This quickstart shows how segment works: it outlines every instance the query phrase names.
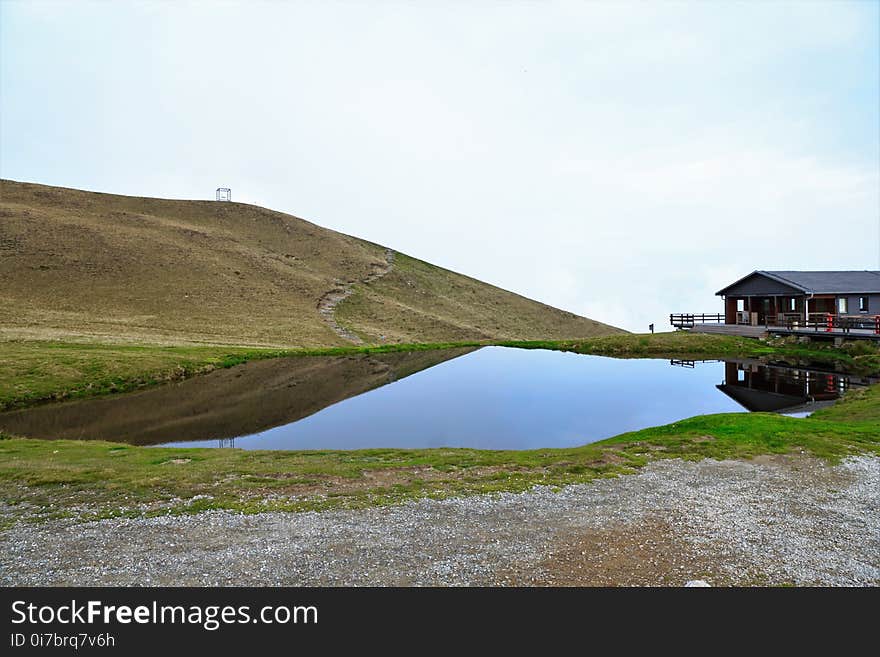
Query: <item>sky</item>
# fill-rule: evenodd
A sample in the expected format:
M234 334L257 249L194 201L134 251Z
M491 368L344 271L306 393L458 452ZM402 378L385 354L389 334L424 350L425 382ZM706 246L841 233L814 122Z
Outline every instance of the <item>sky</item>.
M666 329L670 312L721 312L717 290L755 269L880 269L880 3L876 0L633 2L390 2L52 2L0 0L0 177L112 193L173 198L213 198L217 186L231 187L234 200L266 206L369 240L564 309L631 330Z

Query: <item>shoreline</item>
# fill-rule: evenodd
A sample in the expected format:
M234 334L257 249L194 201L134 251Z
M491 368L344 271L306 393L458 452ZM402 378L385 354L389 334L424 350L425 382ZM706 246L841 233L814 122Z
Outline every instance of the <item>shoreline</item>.
M462 448L275 451L199 448L139 447L107 442L18 438L0 435L0 489L6 502L3 525L68 517L86 521L105 518L196 514L213 509L258 513L270 511L318 511L386 506L421 498L442 499L496 492L523 492L538 486L558 487L636 473L649 464L668 459L700 460L751 459L765 455L805 453L833 464L850 455L880 453L880 384L851 391L835 405L820 410L807 418L795 418L767 413L734 413L698 416L625 434L579 447L513 451L478 450Z
M858 344L839 348L801 344L793 340L766 340L729 336L699 334L677 331L668 333L612 335L574 340L550 341L517 341L503 340L282 349L235 346L197 346L21 340L0 341L0 412L69 399L80 399L129 392L206 374L256 360L310 356L341 356L497 346L526 349L547 349L618 358L775 358L783 362L798 364L812 362L861 374L880 374L880 349Z

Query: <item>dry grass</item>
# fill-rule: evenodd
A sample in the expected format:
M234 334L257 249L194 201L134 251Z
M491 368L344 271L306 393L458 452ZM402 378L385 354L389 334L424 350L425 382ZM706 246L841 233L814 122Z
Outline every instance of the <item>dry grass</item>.
M427 342L482 339L491 340L560 340L573 336L588 337L624 332L616 328L551 307L407 256L397 255L393 271L368 286L356 286L356 292L337 308L337 320L368 342L377 342L382 334L390 341L408 342L414 335Z
M343 343L317 313L317 302L325 292L343 284L360 281L385 262L383 247L323 228L295 217L246 204L168 200L109 195L2 180L0 199L0 336L33 339L70 339L178 344L206 343L257 346L329 346ZM359 290L361 294L344 303L339 316L372 343L384 334L392 341L417 342L482 339L580 338L618 330L522 298L463 276L400 256L391 275Z

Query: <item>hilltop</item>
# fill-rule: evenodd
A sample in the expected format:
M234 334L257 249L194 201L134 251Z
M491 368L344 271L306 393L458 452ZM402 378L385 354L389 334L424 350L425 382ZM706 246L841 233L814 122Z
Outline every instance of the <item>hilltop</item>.
M0 337L79 338L164 343L206 343L251 345L324 346L358 343L488 340L577 339L625 331L535 301L364 240L330 230L290 215L243 203L130 197L3 180L0 184Z

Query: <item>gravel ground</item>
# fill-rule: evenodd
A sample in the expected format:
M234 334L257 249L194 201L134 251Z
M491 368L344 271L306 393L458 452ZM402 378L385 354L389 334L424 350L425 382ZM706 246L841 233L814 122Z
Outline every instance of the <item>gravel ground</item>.
M714 584L880 585L880 458L861 455L834 466L808 457L770 457L748 461L657 461L636 474L553 491L539 488L527 493L490 495L440 501L424 500L394 507L320 513L243 515L211 511L195 516L108 520L82 524L68 521L19 525L0 533L0 585L680 585L699 578Z

